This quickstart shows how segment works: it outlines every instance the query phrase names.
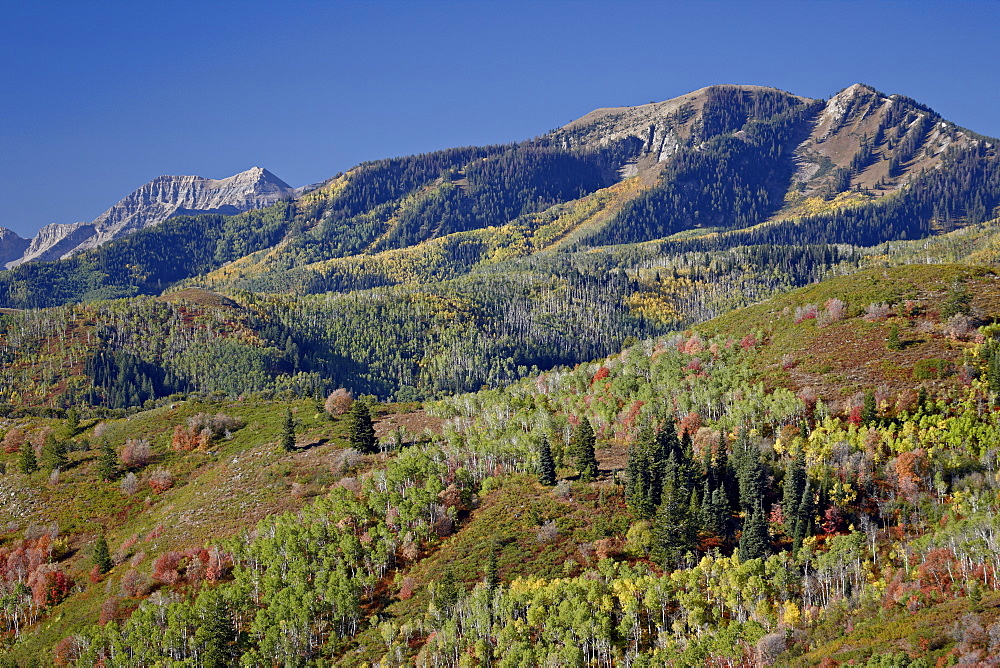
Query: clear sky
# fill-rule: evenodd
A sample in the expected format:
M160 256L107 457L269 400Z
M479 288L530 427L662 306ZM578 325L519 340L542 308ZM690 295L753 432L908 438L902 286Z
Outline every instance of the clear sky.
M999 2L743 1L662 2L627 0L382 1L348 2L284 1L0 0L0 224L28 237L46 223L89 220L139 186L161 174L195 174L220 179L258 164L295 186L320 181L361 161L463 145L505 142L534 137L597 108L664 100L713 83L766 84L811 97L826 97L857 81L915 98L955 122L987 135L1000 136Z

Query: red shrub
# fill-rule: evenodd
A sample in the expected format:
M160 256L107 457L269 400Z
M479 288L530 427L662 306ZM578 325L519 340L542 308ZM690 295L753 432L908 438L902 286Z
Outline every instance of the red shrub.
M186 559L183 553L175 551L168 551L161 555L153 562L152 569L152 574L155 579L165 584L170 585L178 583L182 578L182 572L184 569Z
M159 468L151 474L148 483L151 489L158 494L172 487L174 481L171 473L165 469Z
M127 439L120 455L121 461L126 467L133 468L142 468L149 462L152 456L152 450L150 442L146 439Z

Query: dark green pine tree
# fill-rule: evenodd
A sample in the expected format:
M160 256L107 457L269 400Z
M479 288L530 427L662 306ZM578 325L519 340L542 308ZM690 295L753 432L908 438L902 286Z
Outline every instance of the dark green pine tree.
M77 435L80 429L79 414L75 408L69 408L66 414L66 418L63 429L66 438L71 438Z
M813 512L814 501L810 482L807 476L802 496L796 511L793 535L793 553L797 552L801 546L804 539L812 534Z
M862 423L866 425L872 425L877 419L877 405L875 400L874 391L869 389L864 393L864 397L862 413Z
M547 437L543 437L539 449L539 480L542 485L551 486L556 484L556 471L550 444Z
M295 424L291 409L290 407L286 407L286 411L281 436L281 445L284 451L289 452L294 451L296 437L295 434Z
M630 510L639 517L651 518L655 513L659 500L659 481L654 481L653 469L658 469L653 460L657 446L656 441L656 436L651 426L647 424L640 431L629 450L626 468L626 501Z
M98 463L98 474L101 479L109 482L113 481L118 477L119 471L119 461L116 452L106 437L101 441L100 456Z
M898 351L902 349L902 346L899 337L899 330L898 325L894 324L890 326L887 338L886 347L888 351Z
M690 548L692 540L692 526L688 516L689 498L686 490L678 479L677 460L676 453L672 453L665 467L660 506L657 511L653 526L654 547L653 552L665 569L669 569L677 564L685 552Z
M740 505L748 515L752 509L763 505L765 490L766 474L761 459L759 450L749 440L744 433L736 444L737 456L737 471L739 491Z
M484 581L487 587L490 591L494 591L500 585L499 560L501 546L499 542L495 542L491 549L484 577Z
M208 590L202 595L205 599L202 603L200 612L203 621L197 630L195 636L196 642L202 646L201 665L205 668L223 668L233 665L234 659L233 644L237 636L230 611L221 593L217 590Z
M102 574L109 572L113 566L108 545L105 536L100 535L94 545L92 555L94 563Z
M53 470L65 468L67 461L66 446L64 441L57 438L53 433L49 433L43 446L43 460L46 468L51 471Z
M571 449L576 459L576 464L580 474L580 480L584 482L591 482L597 479L598 465L595 452L596 446L596 440L592 425L588 418L583 418L574 430L571 437Z
M358 400L353 403L349 417L349 442L351 447L365 454L372 454L378 451L373 422L369 408L366 402Z
M769 551L768 525L766 516L762 505L757 505L748 514L745 521L739 543L739 556L742 561L766 557Z
M806 483L805 448L801 448L793 461L789 463L785 476L783 487L782 508L785 520L785 530L788 535L793 536L798 515L798 511Z
M25 440L20 449L19 456L19 467L22 474L31 474L38 470L38 464L33 445L29 441Z

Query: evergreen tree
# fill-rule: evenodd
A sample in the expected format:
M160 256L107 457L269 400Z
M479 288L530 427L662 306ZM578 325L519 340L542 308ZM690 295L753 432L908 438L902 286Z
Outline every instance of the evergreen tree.
M358 400L353 403L349 417L349 442L351 447L364 454L372 454L378 451L373 422L367 402Z
M742 434L736 447L737 451L737 470L740 505L747 513L753 508L763 505L766 484L766 474L761 459L759 450L751 443L746 435Z
M543 437L539 449L539 480L541 484L548 486L556 485L556 470L552 455L550 444L547 437Z
M869 425L875 422L877 418L877 406L874 395L874 391L869 389L865 392L864 397L862 413L862 424Z
M500 585L499 562L499 558L501 547L499 542L495 542L491 549L484 577L484 581L488 589L493 591Z
M104 535L100 535L94 545L92 556L94 563L102 574L109 572L113 566L108 545Z
M292 413L291 408L287 407L283 424L283 428L281 438L281 444L284 451L289 452L294 451L295 443L295 424Z
M626 467L626 499L629 509L638 516L648 518L653 516L659 503L660 481L654 477L660 468L655 460L657 452L657 440L651 426L647 424L640 431L635 441L630 447Z
M106 437L101 441L100 457L98 463L98 474L101 479L109 482L113 481L118 477L119 469L119 462L117 454Z
M19 465L20 471L24 474L31 474L38 470L38 465L33 446L28 440L25 440L20 449L19 458Z
M747 516L739 543L739 556L742 561L765 557L769 551L768 526L766 515L761 505L756 505Z
M204 593L200 612L204 623L196 630L195 637L196 642L202 646L201 665L205 668L223 668L233 665L233 657L232 644L236 638L236 632L232 620L232 616L221 593L217 590L209 590Z
M43 448L43 460L47 469L51 471L53 470L65 468L67 462L67 458L65 442L57 438L51 432L46 438Z
M436 584L434 589L433 600L436 606L444 615L448 615L452 610L459 600L461 591L455 578L453 570L449 566L446 570L440 582Z
M902 346L899 337L899 330L898 325L892 324L890 327L887 339L886 348L890 351L898 351L902 349Z
M793 552L797 552L805 538L812 534L813 508L813 494L810 482L807 476L801 499L797 508L794 521L793 544Z
M596 479L598 472L598 464L595 453L596 443L595 435L589 419L583 418L574 430L571 439L571 449L575 456L577 467L580 472L580 479L584 482L591 482Z
M653 527L654 543L654 554L666 568L672 567L690 547L693 536L692 526L688 514L689 498L686 490L679 479L676 453L672 453L666 464L663 481L661 502L656 514Z
M785 476L783 487L782 508L784 514L786 531L789 535L793 535L798 516L798 512L806 482L805 452L804 447L799 450L795 459L789 463Z
M79 414L75 408L69 408L66 414L66 418L63 429L66 438L72 438L78 433L80 428L79 419Z

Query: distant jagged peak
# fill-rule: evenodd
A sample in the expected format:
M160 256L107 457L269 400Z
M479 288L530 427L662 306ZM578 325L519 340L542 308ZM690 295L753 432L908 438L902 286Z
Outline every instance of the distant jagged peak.
M8 263L17 260L24 252L27 248L30 242L22 238L12 230L0 226L0 270Z
M77 252L93 248L136 231L156 225L175 215L205 213L233 214L269 206L284 198L296 196L296 190L263 167L255 166L232 176L220 179L212 179L194 175L162 175L141 186L108 209L90 223L55 224L44 227L16 257L7 257L2 264L10 267L29 261L65 258Z
M28 241L21 238L18 234L13 231L9 229L4 227L0 227L0 241L5 241L19 239L23 241Z

